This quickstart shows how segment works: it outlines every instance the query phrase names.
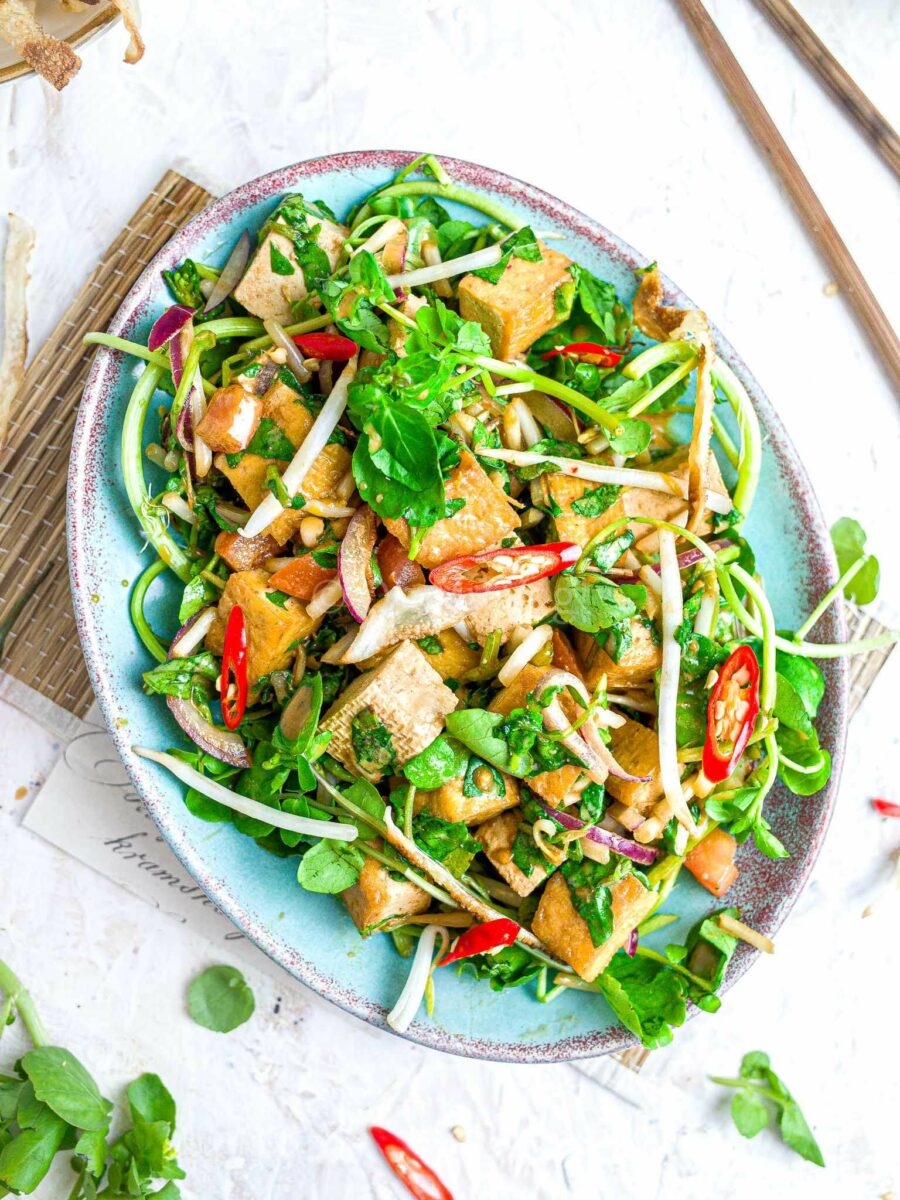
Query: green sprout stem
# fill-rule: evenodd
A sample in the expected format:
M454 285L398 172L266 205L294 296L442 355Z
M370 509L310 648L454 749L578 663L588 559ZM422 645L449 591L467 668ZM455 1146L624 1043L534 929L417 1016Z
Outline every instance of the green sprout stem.
M758 419L752 403L744 387L729 366L721 359L717 358L712 371L713 382L725 396L736 417L741 439L737 481L733 497L734 505L744 520L748 516L758 487L762 461L762 440Z
M7 964L0 960L0 991L6 998L1 1011L7 1020L15 1013L20 1017L33 1045L39 1047L48 1043L48 1035L29 993L21 981ZM4 1022L0 1022L0 1034L2 1031Z
M160 663L167 660L166 648L153 631L144 613L144 604L147 592L151 584L167 568L167 564L160 558L158 558L141 573L133 588L130 600L130 616L136 631L147 650Z
M869 560L869 555L863 555L852 564L841 576L838 580L825 594L807 618L796 631L795 637L802 640L805 636L815 625L846 586L863 568Z
M507 208L479 194L454 184L435 181L424 180L393 184L374 193L360 209L356 215L354 227L372 215L371 205L374 201L391 197L414 196L430 196L465 205L500 222L512 230L520 229L525 223Z
M691 356L681 363L641 397L631 405L627 412L628 418L634 418L643 412L681 380L687 377L698 366L699 360L696 356Z
M735 563L728 568L732 576L742 584L755 603L760 617L762 643L762 670L760 692L760 703L763 714L767 715L771 712L775 702L776 678L776 650L775 639L776 635L774 615L767 597L761 586L745 570Z
M485 356L473 356L470 361L475 365L516 382L527 383L535 390L559 399L587 416L595 423L614 435L621 431L621 418L610 413L571 387L526 368Z

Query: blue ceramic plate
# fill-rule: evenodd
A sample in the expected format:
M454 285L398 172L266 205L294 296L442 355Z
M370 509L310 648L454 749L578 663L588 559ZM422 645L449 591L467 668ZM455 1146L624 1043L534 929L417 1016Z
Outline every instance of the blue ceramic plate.
M165 749L182 739L162 700L141 693L141 674L149 664L128 618L125 581L132 582L149 560L124 492L119 461L119 433L128 397L142 368L132 357L100 349L86 388L74 438L69 481L68 532L74 605L87 663L108 727L137 789L172 849L212 899L256 944L302 982L351 1013L381 1027L409 969L384 936L362 942L342 906L334 898L306 893L295 883L296 862L271 857L230 826L210 825L192 817L183 804L183 787L164 770L131 754L131 742ZM558 1061L618 1050L632 1043L598 996L576 993L541 1006L529 986L495 994L484 983L442 972L433 1019L420 1015L407 1034L413 1041L462 1055L512 1061ZM213 204L176 235L144 271L110 326L111 333L145 342L155 316L170 302L160 272L189 256L221 266L243 228L257 229L283 193L296 190L325 201L340 214L390 177L413 156L377 150L323 158L285 168L247 184ZM796 625L837 576L828 534L807 477L771 405L730 345L716 332L719 352L746 385L762 422L765 448L761 485L748 527L780 626ZM774 935L803 887L821 846L838 785L845 733L847 688L844 668L831 664L819 728L835 764L831 782L819 795L801 800L778 788L769 799L767 814L792 858L773 864L747 845L739 853L740 879L729 896L755 928ZM630 298L635 291L634 269L647 261L598 223L542 191L489 169L445 158L450 177L511 207L536 228L564 234L558 247ZM661 934L660 941L680 940L691 923L714 907L711 896L685 877L665 907L680 914L680 923ZM158 629L175 629L178 587L159 584L149 611ZM839 640L845 634L839 605L822 621L822 640ZM742 945L730 969L731 983L747 969L754 953ZM672 284L668 300L686 308L692 303Z

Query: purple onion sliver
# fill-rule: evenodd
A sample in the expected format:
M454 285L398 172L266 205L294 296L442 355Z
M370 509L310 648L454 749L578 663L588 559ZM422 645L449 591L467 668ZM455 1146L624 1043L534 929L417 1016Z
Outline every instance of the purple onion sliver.
M638 947L638 929L635 927L631 932L624 947L625 952L629 957L634 958Z
M634 861L644 865L649 865L656 861L659 852L648 846L643 846L629 839L594 825L588 827L587 836L590 840ZM553 808L538 797L538 802L548 815L569 830L579 830L584 828L585 822L567 813Z
M194 316L194 310L184 305L174 305L165 310L153 325L148 340L148 349L152 352L159 350L169 343L182 328Z

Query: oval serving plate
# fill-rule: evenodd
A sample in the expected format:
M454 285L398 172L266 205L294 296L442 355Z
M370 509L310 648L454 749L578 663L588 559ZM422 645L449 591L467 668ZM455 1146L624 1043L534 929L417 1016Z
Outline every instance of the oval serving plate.
M149 663L128 618L126 587L149 561L121 482L118 430L141 363L101 348L90 372L74 437L69 476L68 535L75 612L90 675L112 737L140 796L176 855L210 897L262 950L323 997L381 1028L410 967L386 937L362 942L345 910L334 898L306 893L295 884L295 861L272 857L230 826L210 825L191 816L182 800L182 786L161 768L131 754L132 742L163 748L182 741L164 703L141 692L141 673ZM406 1036L419 1043L465 1056L516 1062L562 1061L619 1050L634 1042L597 996L578 992L541 1006L528 986L496 994L482 982L449 972L441 977L433 1019L420 1014ZM414 157L398 151L367 151L319 158L282 169L243 185L209 207L174 237L141 274L108 330L144 342L155 317L170 302L160 274L188 256L221 265L244 227L258 228L281 194L296 190L325 201L340 214ZM795 626L836 578L830 539L805 471L770 403L731 346L715 331L719 352L745 383L763 425L765 450L760 489L747 527L780 625ZM739 852L740 879L729 894L750 924L771 937L800 893L820 850L837 791L844 746L847 705L846 667L826 663L827 691L818 727L835 765L828 787L812 798L795 797L779 786L768 800L767 815L792 857L774 864L746 844ZM492 169L444 158L449 176L510 206L536 228L562 233L559 248L631 298L636 288L634 270L648 261L592 219L548 194ZM715 907L712 896L684 877L666 907L681 918L655 944L682 939L690 924ZM176 580L159 586L149 610L157 629L175 629ZM846 634L839 604L820 623L822 640L841 640ZM728 984L742 976L755 954L743 944L732 961ZM668 301L690 308L687 297L667 281ZM157 490L163 481L148 465L147 478Z

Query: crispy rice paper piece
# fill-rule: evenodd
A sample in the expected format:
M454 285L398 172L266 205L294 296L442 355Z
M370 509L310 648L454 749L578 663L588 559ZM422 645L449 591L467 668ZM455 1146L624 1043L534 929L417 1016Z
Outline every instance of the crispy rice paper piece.
M705 512L704 502L708 486L709 458L712 430L712 419L715 400L712 373L716 355L714 342L706 314L697 309L683 310L663 305L662 281L655 267L644 275L633 303L633 321L643 333L659 341L684 341L691 344L699 358L693 430L688 463L689 531L697 532L703 520Z
M0 37L9 42L27 63L58 91L66 86L80 68L81 60L66 42L46 35L33 13L32 6L25 0L0 0Z
M127 30L130 36L130 41L124 57L124 61L131 64L137 63L143 57L145 46L140 30L140 16L135 0L113 0L114 5L120 12Z
M6 247L4 273L4 336L2 354L0 358L0 449L5 442L13 400L22 385L28 345L26 292L29 279L29 262L35 241L35 231L17 215L10 213L8 238Z

